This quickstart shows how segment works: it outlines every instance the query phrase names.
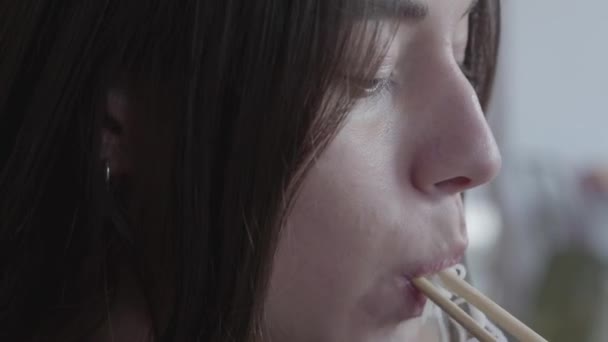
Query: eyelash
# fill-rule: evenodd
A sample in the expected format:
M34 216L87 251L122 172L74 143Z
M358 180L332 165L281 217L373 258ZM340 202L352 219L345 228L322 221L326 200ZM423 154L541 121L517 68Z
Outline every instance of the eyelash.
M400 85L398 83L395 79L395 75L391 75L390 77L386 78L379 78L373 79L368 83L373 83L373 85L366 87L362 87L363 91L364 97L374 97L379 95L388 91L391 92Z
M368 83L373 83L373 85L368 87L362 87L363 91L363 97L373 97L377 96L386 92L391 92L395 89L401 85L395 80L395 76L391 75L390 77L386 78L379 78L373 79ZM472 80L472 71L463 63L457 63L463 75L470 81Z

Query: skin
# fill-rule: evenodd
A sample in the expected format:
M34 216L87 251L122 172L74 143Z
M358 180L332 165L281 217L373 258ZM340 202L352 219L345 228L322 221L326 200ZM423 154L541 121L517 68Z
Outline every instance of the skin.
M404 20L390 43L390 48L375 78L396 78L399 84L357 101L344 126L307 174L284 227L275 258L266 310L267 330L274 341L315 341L319 342L346 341L416 341L420 304L412 293L408 278L434 271L457 262L468 245L461 196L462 192L490 181L500 169L501 158L474 91L457 64L463 60L468 34L468 17L463 15L471 5L470 0L425 0L428 14L424 19Z
M390 47L375 77L369 84L393 84L370 92L367 97L357 100L343 127L308 172L286 220L275 257L265 309L265 328L272 341L359 342L420 341L420 317L421 305L408 279L434 271L457 262L468 245L461 193L491 180L500 169L500 156L474 91L458 65L462 62L467 42L469 0L420 0L429 11L425 18L404 19L397 30L383 36ZM151 321L144 301L130 275L125 273L109 323L95 337L95 341L131 341L151 333ZM108 97L108 111L121 128L122 134L104 130L101 157L111 163L112 175L130 174L128 145L131 134L127 101L121 91L111 90Z

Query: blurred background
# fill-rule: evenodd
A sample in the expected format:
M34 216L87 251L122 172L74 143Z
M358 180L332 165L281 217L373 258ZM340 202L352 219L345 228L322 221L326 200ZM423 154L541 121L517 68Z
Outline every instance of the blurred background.
M468 194L467 201L470 241L468 261L473 281L479 288L551 341L608 341L608 108L608 19L608 2L588 0L577 1L557 0L502 0L503 18L500 58L494 96L488 114L503 155L503 168L501 174L492 184Z

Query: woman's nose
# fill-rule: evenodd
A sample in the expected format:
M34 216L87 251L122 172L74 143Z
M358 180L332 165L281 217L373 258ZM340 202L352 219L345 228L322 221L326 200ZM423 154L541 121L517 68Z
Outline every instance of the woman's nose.
M478 99L470 83L454 63L440 64L427 74L427 80L424 91L418 94L419 101L425 101L425 105L417 108L423 108L423 113L416 113L416 133L415 150L410 172L411 180L416 188L431 195L456 194L488 182L496 176L501 166L501 158L494 138L485 118Z

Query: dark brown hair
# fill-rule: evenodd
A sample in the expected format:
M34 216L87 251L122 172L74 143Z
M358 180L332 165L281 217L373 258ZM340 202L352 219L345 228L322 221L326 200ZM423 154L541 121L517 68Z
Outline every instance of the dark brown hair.
M285 213L313 154L323 149L339 128L350 102L340 68L346 60L363 76L372 74L382 48L369 48L374 42L364 24L369 13L355 0L166 1L90 0L8 0L0 6L0 341L83 340L105 321L117 287L118 270L126 259L148 303L157 339L169 341L254 341L262 339L260 324L264 296L277 236ZM114 178L109 188L104 182L103 163L99 157L101 128L108 124L104 98L111 87L126 92L137 128L131 149L134 170L126 182ZM496 58L498 11L497 2L481 0L471 16L471 30L466 62L481 98L486 103ZM339 91L329 102L326 97L329 88Z

